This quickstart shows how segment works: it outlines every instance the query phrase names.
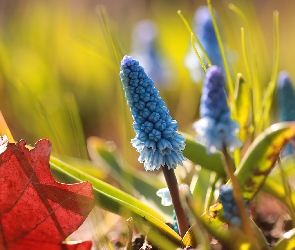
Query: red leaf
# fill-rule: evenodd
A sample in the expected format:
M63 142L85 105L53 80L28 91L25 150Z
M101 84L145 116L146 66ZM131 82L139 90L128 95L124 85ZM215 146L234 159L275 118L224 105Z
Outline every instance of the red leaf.
M88 241L79 245L70 245L62 244L66 237L76 230L84 221L94 206L94 198L92 192L92 185L88 182L83 182L75 184L63 184L55 181L51 174L49 164L49 160L51 149L51 145L50 141L44 139L37 142L34 149L28 150L25 146L25 140L18 143L9 143L6 150L0 156L0 249L43 249L53 250L58 249L90 249Z

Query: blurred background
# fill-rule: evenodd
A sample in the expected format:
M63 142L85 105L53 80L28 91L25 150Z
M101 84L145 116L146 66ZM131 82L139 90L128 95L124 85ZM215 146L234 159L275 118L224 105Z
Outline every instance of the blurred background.
M87 158L84 138L95 135L120 145L122 141L121 132L127 124L122 121L122 107L126 101L122 99L121 84L119 78L119 57L116 57L113 49L115 46L123 55L140 53L141 44L136 44L135 26L141 21L147 19L153 21L155 28L154 46L161 64L162 77L159 83L155 82L173 118L178 120L180 130L191 132L191 125L198 117L198 108L201 86L193 82L187 69L184 65L184 58L190 47L190 35L176 12L180 9L193 26L194 11L201 5L205 5L207 1L139 1L125 0L115 1L41 0L25 0L13 1L1 0L0 5L0 86L1 110L16 140L24 139L31 144L41 138L49 138L53 143L53 150L61 154ZM295 3L288 1L277 1L247 1L247 4L240 1L231 1L241 9L248 18L254 35L254 41L257 54L261 84L265 85L269 81L272 64L273 47L272 12L277 9L280 13L280 58L279 69L287 69L291 74L294 70L293 60L295 53L293 48L294 38L292 28L295 24L295 17L292 12ZM239 17L227 7L230 1L211 1L218 16L223 38L228 54L233 80L238 72L245 74L243 62L241 57L240 28L243 24ZM130 123L126 131L133 137ZM110 40L109 31L114 39L114 46Z

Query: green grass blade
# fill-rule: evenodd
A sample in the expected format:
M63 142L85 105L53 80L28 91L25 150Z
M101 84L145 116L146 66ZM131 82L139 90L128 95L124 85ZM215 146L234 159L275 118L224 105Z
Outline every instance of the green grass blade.
M75 146L76 156L77 158L86 159L88 158L85 142L85 138L84 134L83 127L79 113L78 105L76 101L76 99L73 93L71 92L67 92L64 96L65 101L66 103L69 116L69 118L73 133L73 136L75 140L75 144L72 146Z
M269 120L269 112L270 112L273 101L273 96L275 91L277 78L279 63L279 14L276 10L273 14L273 19L274 19L273 23L274 27L274 47L273 66L271 80L266 89L265 94L263 97L263 107L262 120L261 124L260 129L263 129L264 126L268 124Z
M234 91L234 85L232 80L230 74L228 63L226 59L225 50L222 41L219 29L217 25L217 24L213 9L211 2L211 0L207 0L207 4L210 12L212 21L214 28L214 29L218 43L221 55L222 58L227 81L229 93L229 99L231 100L233 99ZM232 113L235 113L235 105L233 102L233 108L234 112Z
M236 80L234 97L236 106L234 119L238 122L240 127L239 130L239 137L242 142L245 142L249 134L249 120L251 109L252 111L251 104L251 99L249 87L246 83L242 75L243 74L238 73L237 76ZM239 148L235 150L234 155L235 166L238 166L240 162L241 158L241 149Z
M202 168L198 171L197 176L198 176L192 192L194 199L198 200L198 205L204 207L204 210L201 211L201 213L204 213L211 204L210 203L212 200L212 193L212 189L215 184L213 180L216 175L215 172L209 171L208 169Z
M108 19L105 7L103 5L99 5L96 10L101 20L102 26L103 29L105 34L106 40L108 44L110 47L110 51L112 52L114 60L116 65L119 65L119 63L123 56L123 54L120 48L118 39L116 37L111 27L109 19Z
M184 150L183 151L184 156L190 160L194 163L199 165L209 170L214 171L221 177L225 177L226 175L224 171L222 160L222 156L219 152L215 154L209 155L207 154L205 146L195 141L193 137L185 133L181 132L181 133L186 139L186 146Z
M198 60L199 60L204 71L207 72L207 70L206 66L199 53L194 43L195 43L195 40L193 32L191 34L191 43L194 51L198 58Z
M251 109L251 100L249 88L242 75L238 74L237 76L235 90L235 96L234 94L236 105L236 119L240 126L239 138L240 138L243 143L246 139L248 134L249 117Z
M181 10L178 10L177 13L182 20L189 32L197 44L201 51L209 67L212 65L212 64L207 54L199 40L195 35L192 29L184 15L182 14ZM202 63L201 60L200 62Z
M250 44L250 51L251 56L249 62L247 55L246 47L245 40L245 33L243 28L241 29L242 43L242 48L245 65L247 73L248 80L250 84L253 104L253 110L255 110L252 115L253 117L254 129L256 129L256 125L259 121L261 117L262 110L261 101L261 94L260 83L258 75L257 50L254 45L254 41L253 36L254 33L251 27L248 19L244 12L236 6L231 3L227 6L237 14L244 23L249 36Z

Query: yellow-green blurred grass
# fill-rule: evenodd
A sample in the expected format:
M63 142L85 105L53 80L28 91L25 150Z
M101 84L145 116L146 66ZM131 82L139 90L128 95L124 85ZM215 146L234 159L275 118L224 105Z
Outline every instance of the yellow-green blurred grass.
M71 119L72 106L75 102L82 122L79 134L83 130L86 136L97 135L107 140L114 140L120 147L121 140L122 122L119 118L120 106L126 105L119 100L121 84L118 77L118 68L106 41L100 19L93 2L53 1L36 1L30 0L25 2L17 1L7 11L1 22L0 33L0 85L1 109L16 139L25 138L30 144L45 136L53 142L54 152L86 158L83 136L77 141L74 123ZM151 18L157 23L159 30L158 44L162 55L168 59L171 77L169 83L170 88L160 88L161 95L165 101L173 117L177 119L181 130L191 132L191 125L198 116L198 109L201 86L191 82L187 71L183 65L183 58L190 46L190 36L176 12L180 8L191 24L196 7L207 2L162 1L136 5L139 9L131 8L135 1L125 0L125 16L117 10L123 3L106 3L106 11L110 14L112 22L116 24L117 42L121 47L124 54L130 53L131 32L137 21L144 18ZM266 7L255 15L254 8L260 4L254 6L238 1L231 1L243 10L250 23L258 62L259 83L265 87L270 79L272 64L272 49L273 38L270 28L271 24L262 23L261 28L258 21L272 20L272 8ZM249 33L241 19L227 7L227 2L211 1L219 16L222 36L225 41L225 48L229 55L231 73L233 81L238 73L242 73L248 81L242 54L240 27L245 27L245 38L247 53L251 62L251 49L249 45ZM288 56L286 60L280 59L281 65L291 64L291 60ZM289 13L288 5L280 5L281 10ZM286 49L282 41L281 45L284 57ZM68 103L68 96L72 96L72 104ZM131 123L128 128L132 135ZM276 7L272 0L271 7ZM293 37L289 31L290 41Z
M109 58L107 47L100 26L99 20L95 12L91 13L86 8L78 11L73 11L63 2L45 2L29 1L25 9L16 9L14 15L7 19L8 26L1 29L0 49L2 70L2 87L6 93L2 101L7 103L7 110L3 110L4 115L8 117L8 123L12 125L16 138L24 138L33 142L39 138L48 137L53 143L54 147L58 146L59 152L78 155L74 149L77 144L72 123L70 119L71 106L67 101L68 92L76 98L81 117L86 123L91 133L99 132L114 133L114 116L108 114L116 115L116 109L114 108L117 104L113 97L116 90L117 74Z

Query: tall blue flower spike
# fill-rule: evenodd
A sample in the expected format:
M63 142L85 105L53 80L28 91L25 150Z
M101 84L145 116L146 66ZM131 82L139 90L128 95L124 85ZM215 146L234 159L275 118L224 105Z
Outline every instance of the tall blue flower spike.
M223 69L223 63L217 39L214 28L209 9L207 6L200 6L195 13L194 22L194 32L197 37L202 45L208 56L211 61L212 65L216 65ZM195 82L200 82L203 76L203 70L199 61L192 47L185 58L185 65L190 71L191 78ZM203 60L205 58L202 56Z
M219 197L220 201L222 204L224 212L224 217L225 219L230 225L235 226L240 226L241 224L241 220L238 209L233 193L233 188L230 186L222 185L220 188L220 193ZM245 205L247 208L247 204L245 201Z
M197 140L204 144L206 146L208 154L214 153L218 150L221 151L225 145L231 152L242 145L241 141L236 136L239 130L239 125L235 122L231 120L229 108L227 103L227 99L224 87L225 87L223 71L217 66L213 66L208 69L206 78L205 79L203 87L200 108L200 113L201 119L194 123L193 127L198 134Z
M285 71L281 71L278 76L277 85L277 93L278 105L280 121L295 121L295 91L288 73ZM294 154L294 149L292 145L291 144L287 144L282 151L282 156L285 156L290 154Z
M128 104L134 121L133 126L136 136L135 138L131 140L132 144L140 154L139 161L144 163L145 170L159 170L161 166L166 166L170 169L175 169L177 164L182 165L182 161L185 160L182 151L185 147L185 138L177 132L177 121L172 119L164 102L159 96L159 93L155 87L152 79L148 77L143 68L138 64L140 63L129 56L124 56L121 62L121 68L120 75Z

